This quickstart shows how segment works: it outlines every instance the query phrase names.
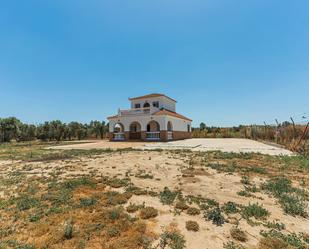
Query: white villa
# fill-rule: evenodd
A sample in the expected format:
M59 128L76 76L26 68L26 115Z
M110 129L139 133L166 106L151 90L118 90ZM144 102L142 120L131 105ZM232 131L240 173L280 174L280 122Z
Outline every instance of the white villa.
M131 109L123 110L119 109L117 115L108 117L109 123L109 139L113 141L130 140L155 141L164 141L184 139L191 138L191 124L192 120L180 114L176 113L176 101L173 99L163 94L153 93L144 96L129 98L131 105Z

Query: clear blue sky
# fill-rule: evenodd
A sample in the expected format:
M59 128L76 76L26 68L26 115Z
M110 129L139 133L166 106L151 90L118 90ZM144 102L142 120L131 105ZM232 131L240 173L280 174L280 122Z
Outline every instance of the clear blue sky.
M153 92L164 93L178 100L177 111L193 119L196 126L203 120L207 125L232 125L271 122L276 118L280 121L286 120L292 115L297 119L309 111L309 0L157 0L153 1L139 0L32 0L23 1L10 0L1 2L0 11L0 117L15 116L25 122L38 123L46 120L59 119L65 122L73 120L87 122L93 119L103 120L109 115L115 114L119 107L124 109L129 107L128 97L137 96Z

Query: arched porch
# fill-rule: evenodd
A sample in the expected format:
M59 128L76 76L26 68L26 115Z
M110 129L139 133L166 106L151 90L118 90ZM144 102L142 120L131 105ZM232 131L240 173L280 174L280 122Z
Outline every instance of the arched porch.
M152 140L157 141L155 140L160 140L160 126L158 122L153 120L149 122L146 127L146 140Z
M115 124L113 128L113 140L117 141L121 141L125 140L124 125L121 123L119 122Z
M129 129L130 127L129 134L129 139L136 140L142 139L141 138L141 126L139 122L135 121L131 123Z

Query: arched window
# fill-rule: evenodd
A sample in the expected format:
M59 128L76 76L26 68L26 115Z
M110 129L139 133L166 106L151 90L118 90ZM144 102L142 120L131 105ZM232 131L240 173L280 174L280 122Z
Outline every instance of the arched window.
M147 101L146 103L144 103L143 107L146 108L150 107L150 105Z

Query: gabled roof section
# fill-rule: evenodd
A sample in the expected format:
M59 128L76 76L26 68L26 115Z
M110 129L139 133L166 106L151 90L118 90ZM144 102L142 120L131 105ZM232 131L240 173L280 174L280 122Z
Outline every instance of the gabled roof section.
M157 93L153 93L151 94L144 95L142 96L129 98L130 101L133 100L143 99L157 97L162 97L162 96L167 98L175 102L177 102L177 101L169 97L164 94Z
M175 117L186 120L191 121L192 121L192 120L182 115L175 112L170 111L165 109L163 109L157 112L153 113L153 115L166 115Z

